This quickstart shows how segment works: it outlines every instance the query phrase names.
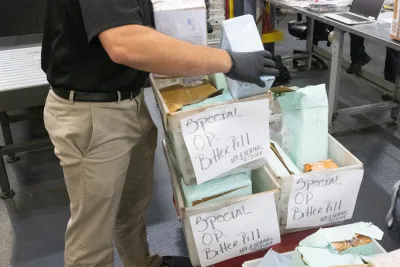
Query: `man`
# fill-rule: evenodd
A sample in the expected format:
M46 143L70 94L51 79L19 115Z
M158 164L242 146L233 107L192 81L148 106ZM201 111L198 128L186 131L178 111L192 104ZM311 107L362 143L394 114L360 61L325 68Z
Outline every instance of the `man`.
M143 217L151 195L153 163L157 132L144 101L141 89L150 72L174 76L194 76L222 72L234 79L264 85L259 76L265 74L274 75L278 74L268 52L236 53L189 44L159 33L151 28L153 24L152 6L150 0L48 0L42 51L42 66L52 87L47 98L44 114L45 124L55 148L55 153L61 162L70 199L71 216L66 230L65 253L65 267L104 267L113 266L113 241L125 267L156 267L169 265L158 256L149 256L145 224Z
M350 33L350 48L351 64L347 72L349 74L356 74L361 72L363 66L367 65L371 61L371 57L366 53L365 45L364 44L365 40L363 37ZM385 65L385 79L391 81L387 77L393 75L391 69L386 68L391 65L391 56L389 48L387 48L387 53ZM384 5L393 5L395 1L391 0L385 0ZM349 5L350 7L353 1L349 0Z
M348 74L353 74L360 73L362 69L362 67L369 63L371 61L371 57L366 53L366 51L364 43L364 38L350 33L350 50L351 62L350 66L347 71Z
M350 49L351 59L351 64L346 73L353 74L361 72L362 67L369 63L371 61L371 57L365 52L364 38L350 33L351 43ZM393 49L387 47L386 50L385 66L384 71L384 79L392 83L395 83L397 68L397 64L399 60L399 55L400 53Z
M397 69L398 71L398 65L400 58L400 52L388 47L386 47L386 54L384 72L384 79L392 83L395 83L396 79Z

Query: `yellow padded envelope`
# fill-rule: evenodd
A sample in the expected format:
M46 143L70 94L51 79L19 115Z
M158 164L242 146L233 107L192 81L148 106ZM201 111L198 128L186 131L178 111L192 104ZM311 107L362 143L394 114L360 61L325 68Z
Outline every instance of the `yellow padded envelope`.
M198 86L192 87L185 87L180 84L173 85L160 90L160 92L165 101L168 108L171 113L181 109L184 106L192 104L197 103L206 99L217 95L222 94L222 90L217 90L208 80L203 80L203 84Z

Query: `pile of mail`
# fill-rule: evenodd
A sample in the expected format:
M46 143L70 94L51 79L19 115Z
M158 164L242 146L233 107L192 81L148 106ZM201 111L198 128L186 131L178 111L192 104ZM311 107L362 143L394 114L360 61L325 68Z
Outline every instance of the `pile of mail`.
M386 252L379 246L375 240L381 240L383 236L383 232L377 227L370 223L362 222L336 227L322 229L302 240L294 252L285 254L280 254L270 250L259 263L257 267L320 267L371 266L370 263L378 261Z

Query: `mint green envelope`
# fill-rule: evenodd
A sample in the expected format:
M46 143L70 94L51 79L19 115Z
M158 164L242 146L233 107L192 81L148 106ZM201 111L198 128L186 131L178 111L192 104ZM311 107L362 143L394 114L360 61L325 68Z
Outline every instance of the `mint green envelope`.
M198 185L186 185L183 181L181 182L183 193L184 200L187 206L191 206L198 205L205 203L210 203L225 199L250 195L252 194L252 186L251 175L250 171L226 177L212 180L202 184Z
M372 243L357 247L353 247L339 253L334 247L331 243L334 242L339 242L347 240L352 240L355 234L360 234L369 237L373 239L381 240L383 236L383 232L377 227L370 223L361 222L352 224L329 228L321 229L314 234L306 238L299 243L299 246L303 247L307 247L320 248L327 249L330 253L343 255L348 254L352 254L369 255L373 254L374 250L374 244Z
M312 163L328 159L328 103L325 84L314 86L309 86L299 89L294 92L289 92L281 94L277 99L282 109L283 115L283 121L282 134L286 139L285 141L288 145L289 155L299 169L303 170L305 164Z
M221 90L222 89L224 93L229 93L228 87L225 75L222 73L216 73L209 76L211 83L219 90Z
M362 259L357 255L339 255L330 253L330 251L326 249L309 247L297 247L295 251L292 255L292 262L290 267L325 267L345 265L359 264L363 264Z

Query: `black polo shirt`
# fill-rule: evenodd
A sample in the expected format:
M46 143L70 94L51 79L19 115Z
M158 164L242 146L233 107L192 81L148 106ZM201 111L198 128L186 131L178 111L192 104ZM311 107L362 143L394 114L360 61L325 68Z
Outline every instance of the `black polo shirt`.
M88 92L105 92L126 91L136 92L140 90L148 76L148 73L117 64L111 60L98 39L98 34L107 29L119 26L131 24L153 26L154 22L151 0L47 0L47 6L42 48L42 69L46 72L48 81L53 88L62 88Z

